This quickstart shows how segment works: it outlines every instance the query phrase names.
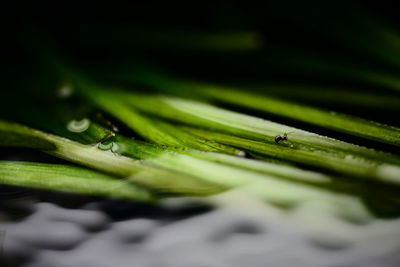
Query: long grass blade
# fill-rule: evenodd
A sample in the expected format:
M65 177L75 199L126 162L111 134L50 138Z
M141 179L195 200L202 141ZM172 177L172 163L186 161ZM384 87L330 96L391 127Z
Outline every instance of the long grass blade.
M21 146L34 140L44 140L45 143L53 145L50 150L48 146L37 148L57 157L85 166L121 177L124 177L132 181L163 193L205 195L222 191L223 188L192 177L150 166L146 163L128 158L109 151L104 151L95 146L91 146L78 143L65 138L46 133L16 124L3 121L0 121L0 134L4 129L8 135L20 136L20 139L13 143L0 143L3 146Z
M312 151L319 150L330 152L336 152L344 157L350 155L355 155L379 161L385 161L393 163L400 163L400 159L396 156L355 145L323 136L296 128L251 116L231 111L196 101L173 97L159 96L137 95L130 93L124 95L123 99L131 105L143 112L197 127L224 133L257 141L276 145L274 141L275 136L289 133L290 144L297 149ZM396 130L394 128L391 137Z
M264 97L260 95L249 94L241 90L222 89L215 86L211 86L203 91L209 96L220 101L277 115L284 117L301 121L330 129L373 140L398 146L400 146L400 129L392 126L383 125L375 122L364 120L360 118L334 112L327 111L312 107L277 99L272 97Z
M400 181L399 177L400 169L397 165L393 165L371 161L351 156L345 157L341 157L332 153L321 151L310 151L276 145L258 141L251 140L229 135L203 130L191 128L184 128L191 132L210 139L246 150L251 151L279 159L295 162L318 168L323 168L328 170L358 177L362 179L370 179L387 183L399 185Z
M200 150L216 152L222 152L230 154L237 154L237 150L221 144L198 137L186 132L171 124L145 117L139 113L133 108L129 106L123 101L112 93L102 89L98 86L92 83L88 83L87 81L79 80L79 84L82 88L81 92L88 96L88 100L92 101L102 109L114 116L145 138L157 144L181 147L187 147ZM91 94L87 95L89 91ZM84 93L87 89L88 92Z
M152 201L154 197L150 191L146 190L124 180L120 179L98 172L84 168L66 165L28 162L4 161L0 161L0 184L26 187L39 189L98 196L115 198L138 201Z

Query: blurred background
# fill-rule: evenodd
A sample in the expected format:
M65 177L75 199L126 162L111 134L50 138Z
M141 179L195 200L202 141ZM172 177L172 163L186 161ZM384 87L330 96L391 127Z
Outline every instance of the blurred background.
M397 89L399 82L397 75L399 65L397 32L399 23L394 5L389 1L331 1L323 3L319 1L295 1L252 4L220 1L211 4L193 5L189 3L137 3L127 7L115 5L79 6L68 4L53 6L21 6L5 8L3 12L3 36L5 72L3 83L6 93L24 88L31 92L52 88L61 81L54 70L58 57L100 81L107 82L117 86L136 85L146 91L144 83L134 78L134 73L142 74L146 69L190 79L233 85L287 99L301 101L326 108L333 108L370 119L398 125L398 100Z

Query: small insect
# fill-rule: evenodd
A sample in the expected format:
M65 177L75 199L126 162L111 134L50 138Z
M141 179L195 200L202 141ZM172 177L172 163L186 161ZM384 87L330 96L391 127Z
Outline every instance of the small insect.
M283 135L279 135L275 136L275 143L278 143L282 141L287 141L288 139L287 135L289 134L285 132Z

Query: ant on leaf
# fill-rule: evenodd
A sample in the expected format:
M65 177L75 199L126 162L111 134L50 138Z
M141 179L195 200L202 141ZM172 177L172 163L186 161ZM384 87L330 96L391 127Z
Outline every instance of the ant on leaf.
M275 136L274 141L275 139L275 143L277 143L277 144L282 141L288 141L288 137L286 136L290 133L294 133L292 132L286 133L286 131L283 135L279 135Z

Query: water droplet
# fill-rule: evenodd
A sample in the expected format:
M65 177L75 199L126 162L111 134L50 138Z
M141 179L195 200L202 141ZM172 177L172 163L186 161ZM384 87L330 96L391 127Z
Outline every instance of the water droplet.
M114 125L112 125L112 130L117 133L119 132L119 129Z
M111 139L109 139L102 142L98 143L97 147L102 150L105 151L110 151L116 154L120 154L123 147L116 142Z
M101 143L98 144L98 148L102 150L111 150L113 145L113 142L106 142L108 141Z
M245 157L246 155L247 154L243 151L240 150L236 151L236 155L239 157Z
M114 153L119 153L120 149L120 147L117 143L113 142L112 144L111 151Z
M346 160L351 160L355 158L351 155L347 155L343 158Z
M64 85L58 89L57 92L57 96L60 98L65 99L69 97L73 94L73 88L69 85Z
M71 120L67 125L67 129L72 132L76 133L80 133L85 131L89 128L90 124L90 120L86 118L85 118L81 120Z
M377 176L383 178L387 181L391 181L395 183L398 183L398 179L400 171L400 169L398 166L386 164L381 164L383 165L378 166L377 171Z

